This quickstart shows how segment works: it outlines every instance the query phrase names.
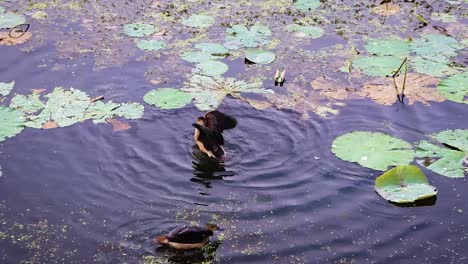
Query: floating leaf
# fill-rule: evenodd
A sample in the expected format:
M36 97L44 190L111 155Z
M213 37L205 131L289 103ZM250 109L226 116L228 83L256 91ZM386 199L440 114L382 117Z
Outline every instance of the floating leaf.
M455 102L468 104L468 72L461 73L451 76L439 83L438 87L438 91L447 99Z
M0 13L0 29L7 28L12 28L18 25L26 23L26 18L22 15L12 13L6 12L8 13Z
M362 166L373 169L383 171L387 170L389 166L407 165L414 159L414 152L411 145L405 141L398 139L382 133L374 132L355 131L341 136L334 140L331 151L339 158L345 160L345 161L356 162Z
M407 76L405 91L405 96L408 100L410 105L416 102L420 102L427 105L431 102L441 102L445 100L443 96L437 91L436 86L439 80L433 77L417 74L408 73ZM379 78L365 83L363 88L359 94L362 96L368 97L379 104L388 105L394 104L397 100L397 96L392 78ZM401 75L395 78L397 83L401 91L402 84L404 80L404 75Z
M195 48L203 50L202 51L202 52L210 54L214 56L218 56L223 57L229 54L229 50L222 45L221 44L213 43L199 43L195 45Z
M216 57L208 53L201 52L187 51L186 52L182 52L180 55L181 59L185 60L186 61L194 63L198 63L206 61L214 60L218 57Z
M165 43L161 41L157 40L139 40L137 43L137 47L142 50L152 51L156 51L162 49L166 47Z
M266 50L255 48L249 48L245 50L245 57L250 61L259 64L267 64L273 62L275 59L275 55L273 52Z
M294 2L294 7L302 11L310 11L314 10L321 5L319 0L298 0Z
M468 156L468 129L459 129L457 130L447 130L433 135L431 136L444 145L451 147L438 146L426 141L421 141L417 147L416 152L416 157L424 159L421 164L431 170L441 175L453 178L463 178L466 173L468 173L468 168L463 164L463 160Z
M295 36L302 38L317 38L321 37L324 33L324 31L322 28L314 26L306 26L295 24L291 24L286 27L286 30L295 33Z
M380 56L384 56L388 55L400 57L404 57L410 53L410 49L409 44L405 41L397 39L372 39L367 42L365 46L366 50L370 53Z
M18 94L13 97L10 104L10 108L18 110L26 114L31 114L43 109L46 105L39 99L40 95L34 93L30 95L22 95Z
M165 109L175 109L184 107L192 101L192 95L178 89L168 88L160 88L160 89L149 91L144 97L144 101L149 104L154 105L160 108Z
M436 77L440 77L452 74L456 72L457 71L453 69L447 65L448 61L444 62L434 61L418 56L417 56L410 61L410 65L416 72Z
M114 110L121 106L117 103L113 103L112 101L105 103L101 101L97 101L89 105L85 111L83 120L88 119L93 119L94 124L95 123L103 123L107 122L105 120L114 116Z
M375 180L375 189L379 195L381 195L386 200L397 203L410 203L427 198L435 196L437 192L435 187L430 185L425 175L417 166L410 165L408 166L399 166L384 173Z
M410 44L412 51L424 58L429 60L443 63L448 62L448 58L452 57L457 55L457 51L465 47L455 39L451 37L446 36L437 34L424 34L420 38L413 40Z
M187 26L191 27L200 28L207 28L214 24L215 20L213 17L205 15L193 15L188 18L183 20L182 23Z
M190 51L182 52L180 55L181 58L189 62L198 63L215 60L216 59L223 58L229 54L229 50L219 44L213 43L200 43L194 46L196 47L194 48L201 49L201 51Z
M5 8L1 6L0 7L0 14L4 13L5 12Z
M226 43L237 43L239 46L250 47L252 48L261 45L267 44L270 42L271 30L266 26L261 25L260 23L257 23L251 27L250 30L244 25L235 25L227 30Z
M0 83L0 95L5 96L6 96L10 93L14 86L15 82L13 81L9 83L1 82Z
M156 30L155 26L145 23L130 23L132 24L128 24L124 25L124 33L129 36L134 37L140 37L147 36L153 34Z
M392 3L387 3L378 6L372 9L373 13L375 13L384 16L389 16L394 15L400 12L400 6L397 5Z
M128 119L138 119L142 117L144 112L144 106L139 103L135 102L131 102L133 103L124 103L120 104L120 106L112 111L113 114L120 117Z
M402 59L394 56L375 56L371 57L358 57L352 61L352 65L356 68L361 69L366 75L373 76L386 76L391 74L398 69L402 62Z
M105 120L112 125L112 130L115 132L127 130L131 128L131 126L127 123L120 121L116 119L111 119L113 118Z
M32 37L32 33L31 32L27 32L23 34L19 37L11 37L8 32L0 32L0 45L9 46L11 46L21 44L26 42Z
M5 107L0 107L0 142L8 138L12 137L21 132L24 128L24 118L23 114L19 111Z
M262 82L250 83L232 78L214 77L199 75L194 75L190 77L188 82L182 90L190 94L195 100L195 104L197 108L203 111L216 109L219 106L226 95L230 94L236 97L243 93L273 93L272 90L262 88Z
M196 67L199 71L200 74L210 76L216 76L221 75L226 72L228 71L229 67L224 63L216 61L208 60L209 61L204 61L196 65Z

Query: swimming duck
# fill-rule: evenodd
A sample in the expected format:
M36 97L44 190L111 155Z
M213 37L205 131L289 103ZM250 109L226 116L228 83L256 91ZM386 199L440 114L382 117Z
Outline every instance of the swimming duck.
M166 235L156 237L153 241L157 244L163 244L168 245L176 249L196 249L201 248L209 242L210 238L216 230L223 230L215 224L207 224L203 227L195 226L181 226L174 229Z

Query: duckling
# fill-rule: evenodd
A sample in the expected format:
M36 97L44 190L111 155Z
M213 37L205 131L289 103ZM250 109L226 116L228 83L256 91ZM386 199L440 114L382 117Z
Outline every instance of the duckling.
M194 226L181 226L174 229L166 235L156 237L153 241L156 244L163 244L168 245L173 248L183 250L193 249L197 249L201 248L209 242L210 238L214 234L213 232L217 230L224 230L215 224L208 223L204 227Z

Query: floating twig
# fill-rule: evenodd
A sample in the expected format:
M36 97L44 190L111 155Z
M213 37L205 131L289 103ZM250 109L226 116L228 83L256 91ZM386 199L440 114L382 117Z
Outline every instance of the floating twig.
M94 102L104 100L104 96L102 95L91 99L91 102L94 103Z

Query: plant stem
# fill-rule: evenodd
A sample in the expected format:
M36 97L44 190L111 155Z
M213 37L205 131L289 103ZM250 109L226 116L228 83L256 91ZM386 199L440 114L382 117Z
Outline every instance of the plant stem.
M405 59L405 70L402 90L402 94L401 96L403 100L404 96L404 93L406 84L407 76L407 72L408 68L407 63L407 59Z

